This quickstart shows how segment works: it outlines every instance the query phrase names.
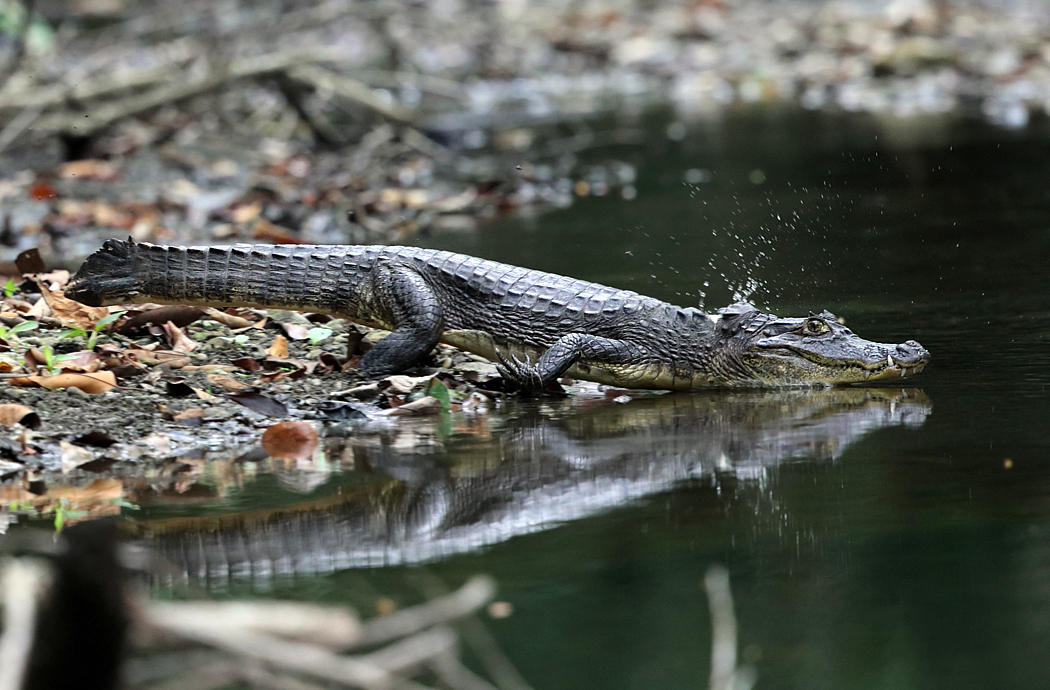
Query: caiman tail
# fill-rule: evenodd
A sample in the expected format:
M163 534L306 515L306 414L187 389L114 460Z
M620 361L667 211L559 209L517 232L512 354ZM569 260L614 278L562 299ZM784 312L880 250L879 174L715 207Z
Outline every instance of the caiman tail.
M341 283L355 275L345 270L346 254L337 247L292 245L263 246L245 245L198 247L171 247L136 242L130 238L126 241L110 239L86 260L65 291L67 296L91 307L149 301L162 303L307 309L313 307L331 312Z

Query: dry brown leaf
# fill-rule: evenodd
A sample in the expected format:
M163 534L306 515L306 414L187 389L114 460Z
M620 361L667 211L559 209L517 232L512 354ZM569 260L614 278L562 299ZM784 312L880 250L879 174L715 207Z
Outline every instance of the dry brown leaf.
M172 420L176 422L181 423L191 420L198 420L194 423L189 425L199 425L203 414L202 408L189 408L173 415Z
M191 352L201 344L187 336L184 331L170 321L166 321L163 326L164 331L173 352L186 353Z
M60 291L53 291L48 288L45 281L38 278L37 283L53 317L65 326L91 330L97 323L101 319L109 314L109 309L102 307L90 307L65 297Z
M294 460L305 459L311 457L318 446L319 440L317 432L310 424L300 421L290 421L275 424L266 429L261 440L262 447L267 454L273 457Z
M71 371L75 372L90 373L97 371L101 367L102 363L100 355L90 350L85 350L65 355L67 358L62 360L61 364L61 368L63 372Z
M172 368L181 368L190 364L191 360L186 354L167 350L158 350L154 351L137 348L128 350L127 354L134 360L147 365L167 365Z
M277 244L304 244L307 242L296 235L289 230L279 226L269 221L262 218L257 218L252 226L252 234L255 239L260 239Z
M14 484L0 486L0 506L7 506L11 504L32 504L41 498L38 495L30 492L19 486Z
M92 451L64 440L60 442L61 468L63 473L68 473L80 466L96 460L96 454Z
M121 498L124 488L122 480L114 478L98 479L83 487L65 486L52 487L44 496L39 496L36 500L47 499L54 500L67 499L73 507L103 501L108 501Z
M215 373L211 373L206 376L206 380L211 384L219 387L228 392L233 393L247 390L250 386L231 377L226 375Z
M77 373L62 373L51 376L31 376L22 378L49 390L54 390L71 387L75 387L89 394L96 394L105 392L116 387L116 376L110 371L100 371L89 374Z
M39 427L41 422L39 417L32 408L19 404L9 403L7 404L0 404L0 423L7 427L11 427L19 423L29 428L35 428Z
M274 357L278 357L283 358L288 357L288 340L282 335L279 334L275 336L272 344L266 351L267 355Z
M232 329L250 328L254 323L246 318L227 313L213 307L204 309L207 317L224 325Z
M380 414L389 416L434 414L438 414L443 408L442 402L433 396L425 396L409 403L382 411Z

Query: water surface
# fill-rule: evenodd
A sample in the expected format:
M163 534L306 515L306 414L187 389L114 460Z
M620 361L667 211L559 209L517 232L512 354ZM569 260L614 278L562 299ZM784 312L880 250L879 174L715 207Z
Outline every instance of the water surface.
M184 568L178 577L222 593L239 587L319 600L362 602L372 590L419 597L409 583L422 572L454 585L478 570L494 574L515 615L489 623L500 644L524 676L539 688L704 686L711 636L701 579L710 564L725 564L732 578L742 651L764 688L1024 688L1050 686L1050 442L1047 438L1050 318L1045 262L1050 253L1050 134L1045 126L1013 133L967 122L881 123L872 119L793 112L738 112L690 128L681 142L663 137L666 121L654 117L646 150L621 152L640 165L636 200L594 198L536 220L510 219L479 233L432 236L426 244L622 286L686 305L722 306L740 294L783 316L829 308L865 337L894 343L914 337L934 354L929 370L906 387L858 391L678 395L629 401L555 401L512 406L493 418L399 439L395 432L352 440L352 468L298 494L276 481L260 480L249 500L233 495L225 509L241 513L265 501L293 506L278 514L233 517L197 532L174 519L200 510L149 508L156 543ZM220 559L203 557L224 535L232 535Z

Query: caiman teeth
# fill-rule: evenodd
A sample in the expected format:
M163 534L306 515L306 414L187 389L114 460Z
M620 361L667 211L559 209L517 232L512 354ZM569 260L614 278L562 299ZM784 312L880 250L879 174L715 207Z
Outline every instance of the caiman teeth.
M888 353L886 363L887 361L887 367L892 368L894 365L894 361L891 355L890 356Z

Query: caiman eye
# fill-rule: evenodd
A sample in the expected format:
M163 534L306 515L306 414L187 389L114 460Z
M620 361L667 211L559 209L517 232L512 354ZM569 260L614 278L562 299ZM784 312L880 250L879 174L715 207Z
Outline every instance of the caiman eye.
M814 336L823 334L829 331L830 328L825 321L819 318L812 317L805 320L802 330L804 334Z

